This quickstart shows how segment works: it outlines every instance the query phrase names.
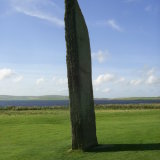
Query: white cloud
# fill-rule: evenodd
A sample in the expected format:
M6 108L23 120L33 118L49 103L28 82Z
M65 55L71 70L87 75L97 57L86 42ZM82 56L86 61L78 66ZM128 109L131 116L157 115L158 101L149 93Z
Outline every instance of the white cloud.
M0 80L4 80L3 79L11 77L13 74L14 76L14 71L11 69L3 68L5 69L0 69Z
M147 70L146 75L149 76L154 74L155 72L155 68L150 68L152 69Z
M156 84L160 83L160 79L159 79L155 76L153 75L151 75L147 78L146 83L147 84L151 84L149 85Z
M17 76L13 81L17 83L23 80L23 76Z
M159 72L157 72L158 70L154 68L149 68L151 69L148 68L143 71L142 72L144 76L144 78L143 76L145 84L149 85L158 84L160 83L160 79L158 75L159 75Z
M130 83L131 85L135 85L136 86L142 84L143 80L139 79L137 80L131 80Z
M144 69L140 71L141 75L139 75L139 79L135 80L131 80L130 83L132 85L136 85L134 86L139 85L149 85L156 84L160 84L160 79L158 75L159 75L159 74L155 68L154 67L152 68L144 68Z
M152 7L153 6L149 5L145 7L145 11L148 11L146 12L152 11Z
M106 73L108 74L103 74L98 76L96 80L94 80L94 85L100 85L106 82L109 82L114 80L115 76L112 74L110 74Z
M115 20L111 19L107 21L107 25L114 29L115 30L120 31L118 32L122 32L123 31L121 27L119 26Z
M56 91L61 92L68 91L68 87L63 87L65 88L60 88Z
M51 79L54 81L56 81L57 77L55 76Z
M44 78L40 78L36 80L36 85L40 85L40 84L44 83L45 79Z
M122 83L126 81L127 80L123 77L119 78L116 82L115 80L115 83Z
M94 92L95 90L96 92L100 91L100 88L96 87L95 89L93 85Z
M109 88L105 88L107 89L102 90L102 92L107 93L111 92L111 89Z
M100 63L102 63L106 61L110 54L109 51L105 50L107 51L98 50L100 51L92 53L92 58L95 59Z
M65 78L61 78L57 80L57 84L62 85L68 84L67 83L67 79Z
M54 78L52 79L56 85L67 85L67 78L66 78L52 77Z
M48 0L43 1L37 0L11 0L13 9L17 12L20 13L22 13L29 16L38 18L44 20L45 20L57 26L62 27L64 26L64 22L63 19L58 18L57 16L50 12L49 12L45 9L43 8L48 8L52 6L52 9L55 10L56 5L52 2Z

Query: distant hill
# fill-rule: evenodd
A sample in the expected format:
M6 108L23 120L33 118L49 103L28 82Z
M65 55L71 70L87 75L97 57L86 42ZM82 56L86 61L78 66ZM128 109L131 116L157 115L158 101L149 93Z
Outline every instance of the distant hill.
M4 95L0 95L0 100L68 100L69 99L68 96L55 95L51 95L37 96L16 96Z
M112 100L160 100L160 97L129 97L127 98L115 98Z
M4 95L0 95L0 100L68 100L69 98L68 96L56 95L52 95L36 96L16 96ZM129 97L127 98L95 98L95 100L160 100L160 97Z
M119 98L95 98L95 100L125 100L123 101L128 100L160 100L160 97L123 97Z

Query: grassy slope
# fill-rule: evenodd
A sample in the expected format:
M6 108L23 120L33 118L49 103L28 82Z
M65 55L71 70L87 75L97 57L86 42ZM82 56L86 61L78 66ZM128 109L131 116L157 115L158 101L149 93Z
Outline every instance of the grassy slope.
M69 160L81 160L79 159L88 160L94 160L159 160L160 154L160 150L149 151L128 151L92 153L84 153L80 151L69 152L71 144L70 128L69 115L69 111L65 110L38 110L36 111L0 111L0 160L56 160L60 159ZM160 143L160 110L138 110L126 111L96 110L97 124L97 132L99 143L104 144L141 144Z

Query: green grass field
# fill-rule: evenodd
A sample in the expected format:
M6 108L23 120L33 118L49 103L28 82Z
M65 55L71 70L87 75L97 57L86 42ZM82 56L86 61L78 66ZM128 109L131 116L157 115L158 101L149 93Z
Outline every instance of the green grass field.
M93 152L71 151L71 139L69 115L69 110L58 110L46 110L18 111L0 110L0 160L64 160L112 160L160 160L160 110L106 110L104 109L100 110L96 110L97 132L98 139L99 143L104 145L100 149ZM118 144L116 145L110 145L112 144Z

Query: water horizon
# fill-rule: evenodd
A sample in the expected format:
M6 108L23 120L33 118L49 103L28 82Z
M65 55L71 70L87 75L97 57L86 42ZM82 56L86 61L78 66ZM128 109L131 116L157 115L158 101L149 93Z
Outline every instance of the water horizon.
M43 107L60 106L67 106L65 107L69 106L69 100L4 100L0 101L0 107L8 107L13 106L30 107ZM114 104L147 104L156 103L160 103L160 100L94 100L94 104L97 105Z

